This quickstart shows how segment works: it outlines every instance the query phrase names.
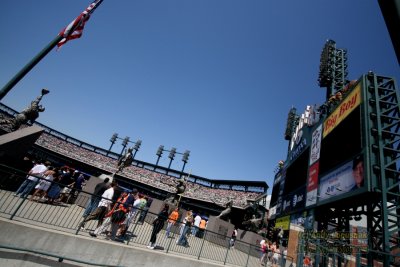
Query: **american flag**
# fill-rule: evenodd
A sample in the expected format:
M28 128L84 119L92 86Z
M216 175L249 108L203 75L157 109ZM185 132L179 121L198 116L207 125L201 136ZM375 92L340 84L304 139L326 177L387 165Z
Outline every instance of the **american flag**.
M100 5L103 0L96 0L88 6L81 14L66 27L58 34L64 38L57 44L58 48L58 49L68 41L71 40L79 38L82 36L83 30L86 22L89 20L90 16L96 8Z

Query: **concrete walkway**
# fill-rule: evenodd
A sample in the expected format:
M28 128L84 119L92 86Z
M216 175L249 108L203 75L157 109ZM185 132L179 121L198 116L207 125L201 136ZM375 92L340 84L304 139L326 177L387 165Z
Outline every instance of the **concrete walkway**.
M197 266L201 267L222 266L224 265L208 262L200 261L172 254L167 254L159 251L138 247L134 247L126 245L93 238L50 230L20 222L8 221L4 219L0 219L0 245L4 245L19 248L24 248L75 259L105 266L115 265L119 266L168 267L172 266L177 267ZM88 264L79 264L75 262L65 260L61 265L58 260L50 257L39 256L28 253L14 252L7 252L3 248L0 255L4 255L0 259L0 266L49 266L48 264L54 262L57 266L91 266ZM29 264L25 263L29 260Z
M82 219L83 208L76 205L51 205L24 200L18 197L14 197L10 191L0 191L0 245L9 245L43 251L78 259L108 265L114 265L133 266L133 262L142 266L155 266L159 267L166 266L176 266L177 262L183 262L181 266L187 266L191 265L198 266L260 266L258 256L248 256L248 254L237 249L232 249L212 243L204 239L191 236L189 240L190 247L183 247L175 244L176 238L166 238L164 229L159 233L157 239L157 249L151 250L146 248L149 242L152 226L146 222L142 224L133 224L129 229L133 234L129 242L118 242L107 240L105 236L99 236L95 238L90 237L87 230L81 231L75 235L78 226ZM93 221L85 226L90 229L94 229L97 222ZM18 209L13 220L8 220L17 208ZM151 220L151 213L147 219L147 221Z

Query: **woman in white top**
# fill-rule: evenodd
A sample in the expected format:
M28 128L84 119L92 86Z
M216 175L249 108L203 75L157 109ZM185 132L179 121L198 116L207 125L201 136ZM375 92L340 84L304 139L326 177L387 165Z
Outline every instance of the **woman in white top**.
M41 197L45 196L46 193L50 186L51 186L52 182L58 173L58 169L57 168L49 167L49 169L43 173L43 175L44 179L41 179L37 185L35 187L35 192L34 192L29 200L34 201L35 201L35 197L38 197L37 202Z

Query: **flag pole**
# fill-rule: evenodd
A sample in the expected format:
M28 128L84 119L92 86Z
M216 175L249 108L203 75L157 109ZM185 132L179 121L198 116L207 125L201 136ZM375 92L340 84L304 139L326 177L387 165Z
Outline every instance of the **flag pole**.
M80 38L86 21L90 18L91 13L101 4L103 0L96 0L91 4L59 34L41 51L26 65L0 90L0 100L2 100L5 95L45 56L58 44L60 48L60 46L64 44L69 40ZM62 44L58 43L63 40Z
M53 49L63 38L63 36L59 35L58 35L42 50L27 64L0 90L0 100L2 100L9 91L27 74L35 65Z

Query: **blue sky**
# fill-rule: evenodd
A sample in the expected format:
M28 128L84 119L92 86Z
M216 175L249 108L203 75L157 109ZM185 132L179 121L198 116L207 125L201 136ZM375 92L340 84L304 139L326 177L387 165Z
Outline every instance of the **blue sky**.
M370 70L382 75L394 77L399 80L400 72L392 44L377 1L351 0L266 1L262 0L148 0L144 1L126 0L117 1L105 0L86 25L82 38L68 42L60 51L52 50L1 102L21 112L39 94L42 87L48 88L51 92L41 102L47 108L38 121L83 141L108 149L110 136L116 131L122 137L129 136L132 141L143 140L142 147L135 158L155 164L157 147L163 144L167 150L175 146L179 152L192 151L185 170L207 178L264 181L271 185L278 160L286 158L288 143L283 139L288 111L293 105L301 114L307 105L322 104L325 100L325 89L319 88L317 83L321 50L327 38L335 40L338 48L348 49L349 79L357 79ZM69 23L89 5L91 1L3 0L0 4L0 23L2 35L0 39L0 86L4 85ZM180 170L182 166L181 156L177 156L171 167ZM159 165L169 166L168 153L164 153ZM120 140L112 151L121 152Z

